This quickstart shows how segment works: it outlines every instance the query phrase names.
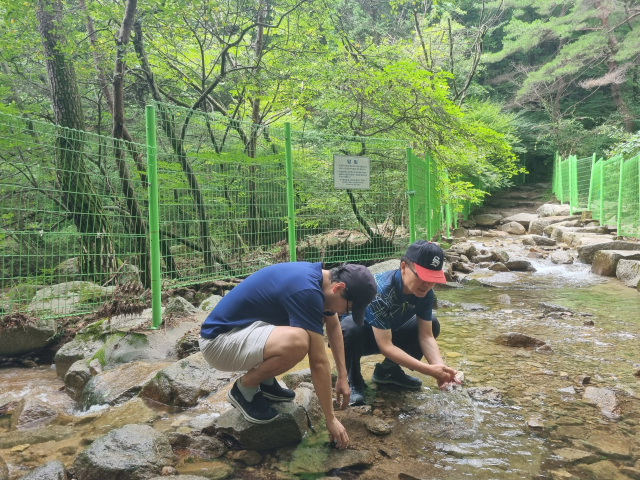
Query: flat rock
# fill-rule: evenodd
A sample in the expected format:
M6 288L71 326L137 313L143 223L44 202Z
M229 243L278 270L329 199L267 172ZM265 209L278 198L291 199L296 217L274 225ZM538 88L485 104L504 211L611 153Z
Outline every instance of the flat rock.
M140 396L167 405L183 407L190 407L195 405L199 398L209 395L228 383L237 375L233 372L223 372L213 369L204 359L202 353L198 352L166 367L156 373L153 378L146 383L140 392Z
M454 228L452 232L452 236L455 238L465 238L469 236L467 230L463 228Z
M542 235L545 228L550 225L561 222L572 220L576 220L581 217L575 216L547 216L547 217L536 219L531 222L529 228L528 233L532 235Z
M400 259L394 259L375 264L367 267L373 275L374 274L381 273L386 271L393 270L397 270L400 266Z
M9 473L8 468L4 460L0 455L0 480L8 480L9 478ZM63 480L67 480L65 479L60 479Z
M524 245L537 246L557 246L557 241L547 237L539 235L527 235L522 237L522 242Z
M640 280L640 261L633 259L621 259L618 263L616 270L616 276L625 286L636 288Z
M631 457L631 453L628 439L623 437L602 432L593 432L587 439L584 444L597 452L610 458L627 459Z
M23 480L67 480L66 470L61 461L50 461L36 468L20 479Z
M561 265L566 264L572 264L574 260L572 256L568 252L564 251L557 251L550 254L550 259L552 263Z
M259 464L262 460L262 455L255 451L251 450L242 450L238 451L230 451L224 456L230 460L240 462L246 465L250 466Z
M59 412L53 407L34 396L28 395L20 400L15 408L11 418L11 429L16 430L33 428L37 427L41 427L50 423L58 416Z
M294 452L289 471L293 475L325 473L335 469L344 469L353 467L368 466L374 462L375 458L372 452L365 450L342 450L322 448L298 448Z
M544 302L539 302L538 307L542 309L545 314L554 312L569 313L575 313L570 308L555 304Z
M504 224L500 226L500 230L508 233L512 235L525 235L526 231L525 227L519 222L512 221Z
M219 461L213 461L209 462L181 463L177 468L180 475L176 477L172 476L168 477L162 477L163 480L171 480L182 477L193 478L200 478L204 477L207 480L221 480L230 476L234 470L229 464Z
M222 296L215 294L213 294L201 302L199 309L203 311L205 311L210 312L219 302L222 298Z
M169 476L171 477L163 476L157 476L150 479L151 480L209 480L207 477L191 475L178 475L174 476Z
M603 250L633 250L637 251L640 247L639 243L614 240L606 239L606 237L602 240L595 239L593 243L577 246L578 255L581 262L588 264L592 264L596 252Z
M472 303L460 303L459 306L465 311L482 311L489 310L489 307L480 304Z
M576 246L579 240L585 237L591 236L606 235L609 233L609 228L602 226L603 227L597 226L595 227L585 227L577 228L573 231L564 232L560 240L570 246Z
M523 213L518 214L509 216L503 219L504 223L516 222L523 226L525 229L529 229L530 222L539 218L539 214Z
M485 230L481 233L483 237L498 238L507 238L510 234L506 232L501 230Z
M548 204L544 204L537 209L537 214L541 217L562 216L566 216L570 214L570 208L568 205Z
M476 215L472 218L478 226L493 226L498 224L502 219L502 215L496 214L479 214L481 215Z
M591 269L591 272L599 275L612 277L616 276L616 269L620 260L640 260L640 246L638 251L628 250L601 250L595 253Z
M578 466L579 469L587 474L590 478L594 478L596 480L629 480L629 477L621 473L617 466L608 460L603 460L599 462L591 464L583 464Z
M30 445L43 443L51 441L59 441L73 436L76 430L75 427L58 425L53 424L45 427L7 432L0 432L0 449L9 449L19 445L29 444Z
M560 457L562 462L569 463L590 462L596 460L597 456L590 452L585 451L573 448L561 448L553 452L556 456Z
M160 475L163 467L175 465L177 460L166 437L154 430L150 425L127 425L119 429L113 430L106 435L97 439L93 443L77 456L73 464L75 478L79 480L145 480L151 477Z
M55 319L34 319L34 321L20 326L16 326L9 328L0 328L0 352L2 352L2 356L12 356L25 354L45 347L51 343L56 332L56 323Z
M615 392L606 388L601 388L589 386L585 388L583 398L586 402L594 404L600 408L603 415L613 418L617 418L619 415L619 407Z
M483 387L470 387L466 389L468 395L475 400L482 401L486 401L492 403L498 403L502 401L502 394L498 388L490 386L485 386Z
M466 277L464 282L463 283L469 286L478 286L490 288L502 288L490 282L490 280L486 278L472 278ZM441 284L436 284L439 285Z
M499 344L511 347L538 347L546 344L545 342L535 337L520 333L516 332L506 332L508 333L503 333L496 337L495 342Z
M522 271L535 272L536 270L529 261L523 260L512 260L514 261L509 261L505 263L506 267L513 271Z
M94 405L108 404L113 405L123 403L137 395L142 389L145 384L160 370L168 365L167 363L157 363L133 362L104 372L92 378L87 384L82 394L81 404L85 410Z

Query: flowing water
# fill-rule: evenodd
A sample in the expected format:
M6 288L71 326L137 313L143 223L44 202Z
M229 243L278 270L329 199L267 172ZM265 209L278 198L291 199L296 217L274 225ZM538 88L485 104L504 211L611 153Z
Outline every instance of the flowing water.
M547 260L526 258L538 269L535 273L498 273L478 269L471 277L489 277L495 288L477 287L437 290L438 299L451 301L456 305L436 311L442 328L438 342L446 364L465 372L465 386L451 391L439 391L431 378L422 377L424 387L416 393L385 388L368 392L372 413L362 408L338 413L350 432L353 447L372 450L377 454L374 466L361 470L332 472L343 478L472 478L476 479L585 478L639 478L640 470L640 379L632 374L640 362L640 294L615 280L592 275L587 265L556 266ZM30 468L54 457L70 465L75 454L99 435L124 424L147 422L162 431L191 431L230 407L220 391L189 410L169 409L137 400L119 407L104 407L81 413L60 389L64 384L50 367L33 369L0 369L0 397L19 397L30 392L65 412L54 427L44 427L52 439L21 451L2 442L10 427L9 416L0 417L0 454L9 464L12 478L19 478ZM236 471L234 478L274 478L269 471L287 471L287 462L295 452L294 447L268 455L260 468ZM496 345L495 336L510 331L526 333L546 341L553 351L545 353ZM616 393L617 409L611 414L583 399L586 387L606 388ZM362 418L374 414L394 425L388 437L373 437L362 428ZM503 245L513 259L527 254L523 246L509 239L487 243L487 248ZM499 389L502 399L471 398L468 388L490 386ZM555 303L572 309L575 314L543 316L538 302ZM567 459L567 448L583 451L591 457L573 464ZM363 374L368 378L380 356L363 358ZM576 381L583 374L592 377L589 386ZM322 441L327 434L320 432L305 442ZM512 303L500 303L498 296L507 294ZM56 435L56 428L67 428ZM592 319L594 326L583 324Z

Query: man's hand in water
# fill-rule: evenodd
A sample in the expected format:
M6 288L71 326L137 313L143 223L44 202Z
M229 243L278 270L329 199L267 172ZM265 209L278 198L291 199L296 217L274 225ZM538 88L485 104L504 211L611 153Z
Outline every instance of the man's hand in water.
M457 384L461 383L455 378L457 371L443 364L436 364L430 366L430 375L435 378L440 388L444 387L448 384Z

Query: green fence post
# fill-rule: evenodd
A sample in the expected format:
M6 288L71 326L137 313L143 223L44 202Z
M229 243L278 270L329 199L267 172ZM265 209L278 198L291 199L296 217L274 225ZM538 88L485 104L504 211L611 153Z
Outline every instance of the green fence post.
M147 166L149 182L148 188L149 208L149 230L150 234L151 266L152 318L152 329L158 329L162 321L160 254L159 227L158 183L157 160L156 121L155 107L151 105L147 105L145 110L146 122L147 158Z
M599 208L600 216L599 214L600 225L603 226L604 224L604 167L604 158L600 163L600 197Z
M295 212L295 202L293 184L293 165L292 158L291 135L291 126L289 122L285 122L284 128L285 144L285 151L287 198L288 222L288 234L289 254L290 262L297 262L296 243Z
M591 209L592 192L593 188L593 180L595 161L596 157L596 153L594 151L592 158L592 162L590 178L589 189L587 207L587 211L590 211Z
M621 217L622 213L622 201L623 181L624 159L621 157L619 161L619 167L620 171L619 178L619 190L618 194L617 217L617 236L622 236L622 221Z
M563 201L563 188L562 167L562 159L560 155L558 158L558 167L559 171L558 178L558 187L560 195L559 201L560 200L561 206L564 202Z
M407 187L408 203L409 217L410 239L411 243L415 242L416 237L415 224L415 192L413 183L413 165L412 158L413 156L411 147L406 149L407 167Z
M447 238L450 238L450 226L452 222L452 217L451 206L449 202L444 205L445 220L446 224L445 230ZM448 198L449 194L449 189L447 185L449 180L448 173L445 169L443 172L443 178L445 182L445 194Z
M568 160L569 180L569 199L570 215L573 215L573 157L569 156Z

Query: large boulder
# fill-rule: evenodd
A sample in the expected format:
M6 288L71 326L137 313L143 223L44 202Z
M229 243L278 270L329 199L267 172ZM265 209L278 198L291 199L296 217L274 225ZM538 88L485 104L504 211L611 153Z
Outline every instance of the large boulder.
M158 371L167 366L167 363L157 363L133 362L104 372L91 378L85 387L82 396L81 402L82 406L85 410L94 405L100 405L107 404L114 405L122 403L136 396L149 381Z
M171 445L175 449L186 449L198 451L198 456L202 459L213 459L221 457L228 451L228 447L218 438L200 434L200 435L182 433L178 432L171 432L166 435Z
M635 288L640 281L640 261L627 259L623 259L618 262L616 270L616 277L621 281L627 286Z
M612 277L616 276L616 269L620 260L640 260L640 244L638 251L628 250L601 250L595 253L592 264L591 271L592 272L599 275Z
M5 356L21 355L44 348L52 342L57 329L55 319L33 319L26 317L10 317L0 322L0 355Z
M523 235L527 232L525 228L520 222L509 222L498 227L503 231L513 235Z
M463 243L456 244L452 245L449 251L456 253L460 255L464 255L470 259L478 254L478 250L476 246L472 243L463 242Z
M115 287L102 287L91 282L81 281L71 281L46 287L38 291L27 308L28 312L45 312L53 314L71 314L84 311L89 311L93 309L89 304L99 304L111 298Z
M568 205L544 204L537 209L537 214L541 217L561 216L565 216L570 214L570 208Z
M165 315L176 317L185 317L193 315L198 313L198 309L185 299L179 296L170 298L165 308Z
M23 480L67 480L66 470L62 462L58 461L50 461L36 468L20 479ZM1 474L0 478L2 478Z
M508 333L503 333L496 337L495 342L499 344L511 347L538 347L546 344L545 342L535 337L528 335L516 332L506 332Z
M524 245L535 246L557 246L557 241L550 238L538 235L527 235L522 237L522 242Z
M92 377L92 375L87 361L86 359L75 361L64 376L65 390L70 396L76 400L79 400L86 385Z
M570 246L576 246L579 240L585 237L595 237L601 235L608 235L608 229L605 227L586 227L582 228L577 228L572 231L564 232L560 240Z
M251 424L235 408L226 411L213 421L211 425L207 426L202 430L204 434L230 437L236 443L241 445L243 449L259 451L281 447L289 444L301 442L309 428L309 422L308 415L303 406L295 402L273 403L273 407L279 412L278 418L267 424ZM299 391L296 390L296 397Z
M481 214L473 216L473 219L478 226L494 226L498 224L503 219L502 215L498 214Z
M27 395L20 400L15 408L11 418L11 430L27 429L44 426L56 419L58 415L58 411L50 405L44 402L35 396Z
M78 332L73 340L62 346L56 353L54 360L56 367L56 372L59 377L64 378L70 367L78 360L92 358L104 344L106 336L103 331L103 324L107 323L104 319L97 322L92 323Z
M555 264L572 264L574 260L572 255L565 251L561 250L551 253L550 260Z
M509 255L506 250L502 249L495 249L491 251L492 262L493 261L505 263L509 261L510 259Z
M605 237L601 240L595 239L590 243L586 243L577 247L578 255L581 262L588 264L592 264L596 252L603 250L640 250L640 243L621 241L608 239ZM582 239L583 242L586 239Z
M141 397L148 398L162 404L183 407L190 407L196 404L200 398L216 391L221 387L229 383L236 374L232 372L223 372L213 369L204 359L202 353L198 352L166 367L156 373L154 377L145 384L140 393Z
M520 213L518 214L509 216L503 219L504 223L516 222L522 225L526 229L528 229L531 222L539 218L539 215L535 214L525 213Z
M81 280L82 277L80 267L80 263L78 257L73 257L75 258L70 258L64 261L59 264L54 268L53 273L54 278L67 281L67 282L72 281Z
M201 302L200 306L200 310L208 312L212 311L215 306L219 303L222 298L222 296L215 294L213 294Z
M534 220L530 223L529 229L528 233L535 235L542 235L545 228L553 224L570 220L576 220L581 217L575 216L551 216L549 217L545 217Z
M163 467L173 465L177 462L168 439L148 425L127 425L119 429L113 430L106 435L96 440L77 457L73 464L75 478L79 480L144 480L161 475Z

